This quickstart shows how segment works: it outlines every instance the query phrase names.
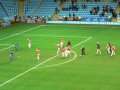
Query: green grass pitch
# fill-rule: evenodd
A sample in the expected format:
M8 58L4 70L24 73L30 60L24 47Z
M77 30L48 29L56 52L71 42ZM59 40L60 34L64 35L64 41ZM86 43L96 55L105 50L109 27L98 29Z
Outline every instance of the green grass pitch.
M4 28L0 28L0 90L119 90L120 88L120 84L119 86L120 80L120 27L118 26L100 26L80 25L48 24L43 25L35 24L15 24ZM57 48L57 44L59 43L60 39L60 38L64 38L64 45L66 45L67 41L70 40L72 44L72 48L73 52L71 56L66 58L61 57L61 55L56 56ZM116 55L111 57L110 54L106 54L106 46L109 41L111 44L115 45L116 49ZM17 41L19 44L19 49L18 51L14 51L14 58L12 62L10 62L9 55L10 51L15 48L13 46ZM96 42L100 42L101 46L101 50L102 54L100 55L96 55ZM80 58L80 53L81 53L80 49L82 45L85 47L86 51L86 55L81 57ZM36 48L40 48L41 53L39 62L36 59ZM31 49L28 49L27 45L27 41L28 37L30 37L32 41L32 45Z

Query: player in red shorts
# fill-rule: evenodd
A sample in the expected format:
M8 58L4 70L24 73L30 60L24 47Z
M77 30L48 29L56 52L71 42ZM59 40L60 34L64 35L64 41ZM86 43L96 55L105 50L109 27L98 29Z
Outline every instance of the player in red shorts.
M32 43L30 38L28 38L28 47L30 50L31 46Z
M37 58L38 61L40 58L40 49L38 47L36 50Z
M60 50L60 44L58 44L57 49L57 54L59 54Z
M115 55L115 46L113 44L111 48L112 51L111 56Z

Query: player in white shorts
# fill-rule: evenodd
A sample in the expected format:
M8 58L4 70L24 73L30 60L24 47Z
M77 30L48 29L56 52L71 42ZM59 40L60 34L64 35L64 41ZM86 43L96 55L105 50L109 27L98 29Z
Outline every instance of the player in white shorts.
M65 57L69 56L68 55L68 49L69 48L65 47Z
M31 46L32 43L30 38L28 38L28 47L30 50Z
M111 48L112 51L111 56L115 55L115 46L113 44Z
M37 58L38 61L40 58L40 49L38 47L36 50Z
M68 44L67 49L68 56L69 54L71 57L71 48Z
M63 38L61 38L60 41L60 47L62 50L63 44Z

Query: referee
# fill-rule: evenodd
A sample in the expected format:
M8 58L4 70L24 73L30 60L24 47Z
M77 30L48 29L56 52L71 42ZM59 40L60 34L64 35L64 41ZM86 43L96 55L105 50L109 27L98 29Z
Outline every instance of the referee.
M86 55L85 54L85 50L84 46L82 46L81 51L81 55L80 56Z

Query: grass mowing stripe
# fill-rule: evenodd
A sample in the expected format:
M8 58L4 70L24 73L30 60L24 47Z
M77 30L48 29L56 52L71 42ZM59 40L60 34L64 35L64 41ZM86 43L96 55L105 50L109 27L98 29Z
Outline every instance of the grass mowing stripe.
M6 84L12 81L21 76L35 68L45 63L58 56L57 54L56 56L54 56L39 64L31 68L20 74L9 80L1 84L0 83L0 87L1 87Z
M43 64L51 60L59 55L60 54L56 55L50 58L39 64L27 70L20 74L9 80L1 84L0 83L0 87L4 86L5 85L19 77L25 74L30 71ZM87 39L86 39L83 41L79 43L72 47L74 48L83 43L93 38L89 38Z
M53 67L65 64L70 62L76 59L77 55L75 51L71 51L73 52L75 56L71 59L65 62L63 62L58 64L50 65L41 67L37 67L34 69L43 68Z
M8 49L14 46L15 45L12 45L6 48L1 49L0 52Z
M90 38L90 37L78 36L60 36L48 35L21 35L24 36L33 36L38 37L36 36L40 37L44 37L42 36L47 37L70 37L75 38L79 37L86 38Z
M0 44L0 46L10 46L12 44Z
M12 37L26 32L33 30L42 26L47 26L45 25L42 25L35 27L21 32L14 34L4 38L1 38L0 40L4 40Z

